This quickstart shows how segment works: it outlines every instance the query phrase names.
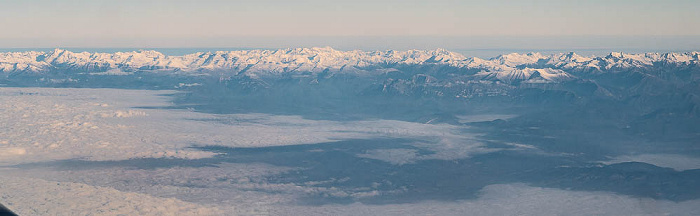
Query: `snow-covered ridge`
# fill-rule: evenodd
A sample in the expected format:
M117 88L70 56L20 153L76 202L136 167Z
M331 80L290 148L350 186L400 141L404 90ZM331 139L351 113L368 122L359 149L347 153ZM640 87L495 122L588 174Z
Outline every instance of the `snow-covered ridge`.
M188 72L227 71L250 76L273 75L294 72L300 73L305 72L317 73L322 71L356 73L370 72L372 68L390 68L396 65L444 65L458 68L479 69L488 72L492 72L491 76L528 76L536 70L544 79L556 78L560 79L570 76L561 70L580 69L607 70L616 68L647 67L657 64L696 65L700 64L700 52L627 54L614 52L602 57L586 57L571 53L544 55L539 53L511 54L501 55L491 59L484 59L469 57L442 49L431 50L385 51L341 51L326 47L324 48L305 48L270 50L254 50L201 52L180 56L168 56L156 51L146 51L103 53L75 52L59 49L47 52L39 52L33 51L0 53L0 72L8 73L27 72L41 73L57 70L87 72L101 72L112 71L107 74L129 74L123 72L164 70Z
M348 66L359 68L382 64L406 64L443 63L458 66L456 61L466 59L461 55L440 49L431 51L421 51L417 50L403 51L364 52L360 51L340 51L329 48L298 48L296 49L267 50L224 51L212 52L201 52L180 56L168 56L156 51L145 51L106 53L73 52L60 49L48 52L16 52L0 53L0 71L7 72L25 71L38 72L56 69L69 69L85 71L106 71L110 69L120 69L124 71L147 70L172 70L191 71L214 70L251 71L264 71L272 73L278 72L299 71L311 72L322 71L327 69L339 71Z

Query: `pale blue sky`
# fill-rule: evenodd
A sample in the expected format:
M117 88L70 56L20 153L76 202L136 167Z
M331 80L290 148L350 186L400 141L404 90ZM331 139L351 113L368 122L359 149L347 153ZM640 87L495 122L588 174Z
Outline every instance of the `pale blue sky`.
M688 36L694 37L689 43L700 36L700 1L692 0L600 0L578 1L552 0L522 0L512 1L498 0L478 1L438 0L426 1L404 0L360 0L348 1L294 0L238 0L226 1L204 0L62 0L1 0L0 11L3 17L0 21L0 47L191 47L195 46L222 47L291 46L323 45L313 43L314 39L350 43L342 37L376 38L371 43L383 44L387 37L400 38L507 38L520 37L524 38L553 37L651 37ZM424 44L415 45L431 47L429 40L422 40ZM407 39L406 43L416 43L414 39ZM358 47L362 40L355 39ZM326 45L336 45L328 41Z

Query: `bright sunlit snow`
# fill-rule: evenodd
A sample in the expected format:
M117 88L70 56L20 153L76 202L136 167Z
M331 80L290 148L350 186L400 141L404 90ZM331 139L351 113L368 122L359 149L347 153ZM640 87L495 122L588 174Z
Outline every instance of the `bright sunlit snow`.
M699 210L700 191L698 154L700 103L698 84L699 52L630 54L617 52L604 56L582 56L572 53L547 55L538 53L506 54L489 59L472 58L442 49L398 51L341 51L330 48L303 48L295 49L206 52L171 57L155 51L103 53L61 51L0 52L0 203L21 215L181 215L592 215L691 215Z

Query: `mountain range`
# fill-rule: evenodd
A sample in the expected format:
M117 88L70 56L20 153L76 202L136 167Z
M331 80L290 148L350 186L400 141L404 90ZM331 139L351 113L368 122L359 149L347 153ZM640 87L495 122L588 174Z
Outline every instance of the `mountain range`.
M431 50L387 51L340 51L327 47L325 48L306 48L271 50L257 50L202 52L179 56L168 56L158 52L145 50L132 52L100 53L76 52L58 49L48 52L14 52L0 53L0 72L6 76L19 73L84 72L105 75L122 75L137 71L161 72L166 71L189 75L215 74L242 75L253 78L258 77L275 77L291 75L315 75L321 73L369 75L394 71L400 67L415 66L442 66L462 70L476 71L475 77L511 83L520 80L533 80L530 82L559 82L573 79L577 72L597 73L630 69L645 69L657 67L686 67L697 68L700 63L700 52L627 54L614 52L602 57L586 57L571 53L545 55L538 53L528 53L524 54L512 53L488 59L469 57L442 49Z
M504 114L520 116L506 121L494 121L478 127L495 129L499 138L528 134L532 128L558 135L559 143L583 143L597 148L612 143L627 143L632 146L642 143L661 143L670 147L686 148L700 142L700 62L700 52L631 54L614 52L604 56L582 56L572 53L545 55L539 53L505 54L489 59L468 57L442 49L397 51L341 51L330 48L297 48L297 49L203 52L171 57L155 51L103 53L74 52L58 49L47 52L16 52L0 53L0 86L40 87L160 89L178 89L173 106L214 113L264 113L294 115L324 119L394 119L433 124L438 123L460 124L459 115ZM552 140L537 140L537 143L546 143Z

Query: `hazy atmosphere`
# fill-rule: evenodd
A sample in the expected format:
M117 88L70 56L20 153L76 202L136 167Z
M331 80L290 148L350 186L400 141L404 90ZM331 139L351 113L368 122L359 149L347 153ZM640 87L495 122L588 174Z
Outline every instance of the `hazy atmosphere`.
M458 49L597 49L608 48L668 50L698 48L700 35L700 13L700 2L691 0L654 1L650 0L586 1L533 0L515 1L474 1L442 0L430 1L376 0L342 1L296 0L226 1L204 0L197 1L165 0L132 1L76 0L55 1L43 0L3 1L0 13L12 19L0 19L0 24L5 30L0 35L0 47L7 48L99 47L176 48L188 47L249 48L275 48L325 46L346 49L431 49L435 48Z
M218 1L182 1L172 0L112 1L29 0L0 2L0 187L0 215L492 215L698 215L700 207L700 1L504 1L408 0L340 1L300 0Z

